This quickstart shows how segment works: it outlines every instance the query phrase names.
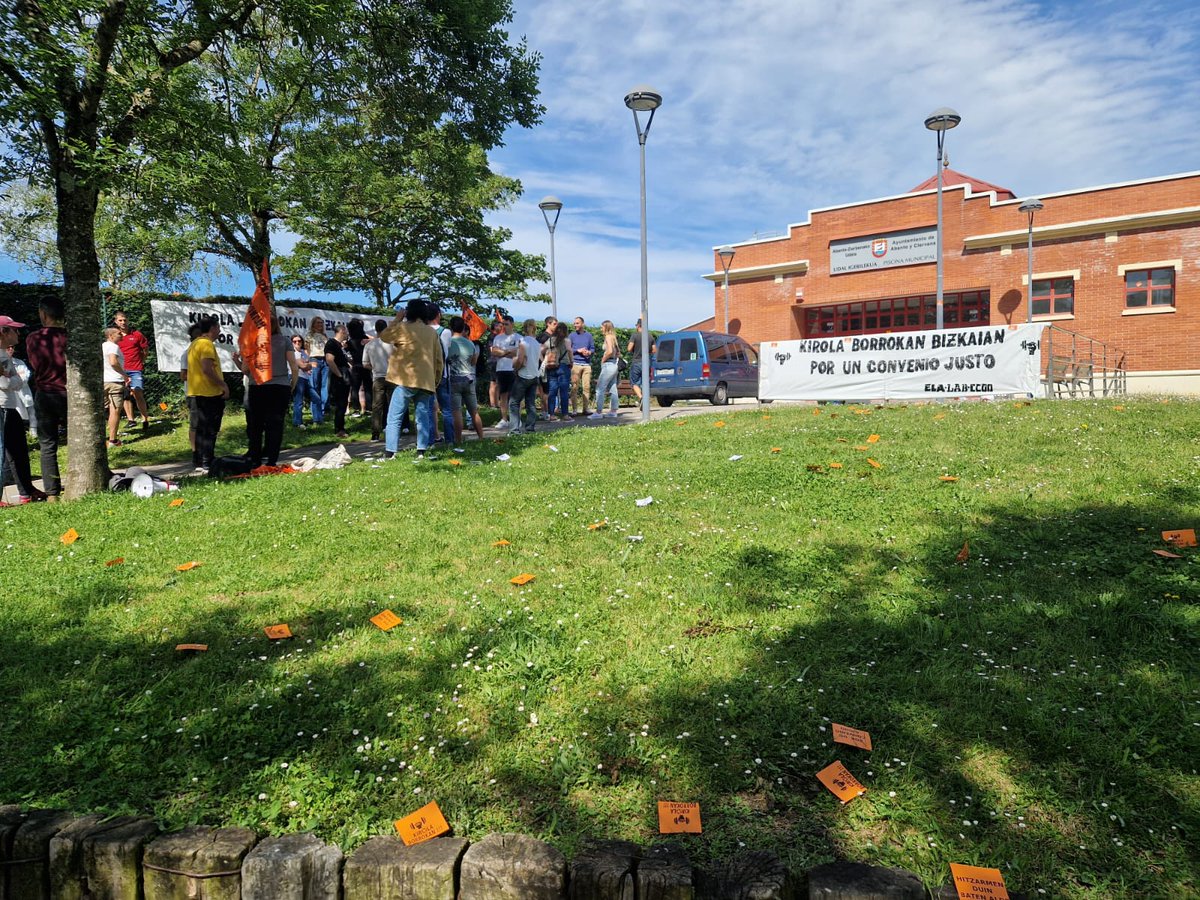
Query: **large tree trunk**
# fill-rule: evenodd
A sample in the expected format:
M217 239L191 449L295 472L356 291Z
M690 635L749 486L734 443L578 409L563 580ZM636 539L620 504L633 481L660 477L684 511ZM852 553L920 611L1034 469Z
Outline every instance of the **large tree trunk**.
M72 499L106 488L109 476L105 437L105 416L101 364L102 322L99 285L99 267L95 246L95 219L99 192L65 165L56 172L57 221L58 248L62 264L67 332L68 463L64 480L65 498Z

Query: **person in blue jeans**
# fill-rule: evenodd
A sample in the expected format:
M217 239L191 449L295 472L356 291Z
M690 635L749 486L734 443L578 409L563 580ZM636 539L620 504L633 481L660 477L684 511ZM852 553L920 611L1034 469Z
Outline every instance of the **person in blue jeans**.
M441 377L435 392L437 405L442 417L442 432L440 438L447 445L454 444L455 426L452 408L451 391L448 366L444 363ZM427 302L424 320L436 333L442 348L443 360L447 361L452 337L450 330L443 325L440 307L431 302ZM435 443L437 423L435 414Z
M555 418L556 408L560 421L569 421L569 408L568 410L572 373L572 351L568 336L569 330L565 322L558 322L544 346L548 387L547 413L550 419Z
M589 419L614 418L618 416L619 398L617 386L619 370L620 352L613 323L606 319L602 324L603 346L602 362L597 392L595 412L588 417ZM605 398L607 394L610 401L610 411L604 412Z
M320 316L314 316L310 322L306 343L306 348L313 364L311 377L313 388L320 399L321 415L320 421L314 414L314 422L322 421L328 408L329 385L328 372L325 356L325 348L328 338L324 319Z
M435 331L426 324L424 318L426 301L415 298L409 301L404 321L397 320L382 332L378 339L393 345L394 349L389 361L387 380L396 385L389 407L385 433L385 459L392 459L398 450L402 418L410 403L416 406L417 444L417 460L424 459L433 442L435 390L440 380L444 362L441 344Z
M313 425L322 425L324 416L324 406L319 393L313 383L313 374L315 365L305 348L305 339L297 334L291 338L292 348L298 365L299 375L293 397L293 423L295 427L303 428L303 406L305 401L309 401Z

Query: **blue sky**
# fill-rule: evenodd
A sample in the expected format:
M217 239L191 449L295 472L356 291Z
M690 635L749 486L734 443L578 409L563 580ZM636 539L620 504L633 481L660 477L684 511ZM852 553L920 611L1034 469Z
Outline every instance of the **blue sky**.
M513 244L528 252L548 252L549 237L536 202L552 193L565 203L556 234L559 313L632 324L640 305L638 149L632 116L622 101L635 85L650 84L664 96L647 143L650 305L653 328L675 327L713 313L713 290L700 276L712 268L712 246L745 240L805 220L810 209L901 193L934 174L935 142L922 121L936 106L952 106L963 120L946 138L951 167L1025 196L1200 169L1200 7L1186 2L1035 3L1016 0L846 0L837 4L821 0L612 0L587 4L545 0L516 0L512 30L543 55L541 82L545 119L536 129L513 131L492 160L497 169L522 180L526 196L493 220L513 230ZM517 315L545 315L546 306L516 304ZM9 261L0 257L0 280L21 277Z

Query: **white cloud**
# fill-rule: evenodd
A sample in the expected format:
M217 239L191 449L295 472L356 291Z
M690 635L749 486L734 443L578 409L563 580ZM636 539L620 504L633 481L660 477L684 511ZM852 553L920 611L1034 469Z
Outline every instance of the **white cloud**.
M805 220L809 209L905 192L934 172L935 141L922 125L926 113L943 104L957 108L964 121L946 140L954 168L1029 195L1194 169L1194 126L1200 107L1194 82L1200 13L1183 4L1064 3L1052 7L1010 0L798 2L667 0L580 5L518 1L516 26L544 56L541 84L548 116L538 130L513 134L496 160L526 185L527 199L501 217L523 249L546 253L548 239L535 201L552 192L566 204L557 235L559 293L590 319L624 319L639 293L638 149L632 118L621 99L632 86L649 82L665 96L647 142L652 324L680 325L697 319L697 302L713 305L713 287L699 276L713 267L709 248Z

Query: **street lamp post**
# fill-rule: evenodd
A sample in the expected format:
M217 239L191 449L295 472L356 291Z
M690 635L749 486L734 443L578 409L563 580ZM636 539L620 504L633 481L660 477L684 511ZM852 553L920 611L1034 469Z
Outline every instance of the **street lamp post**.
M552 312L554 319L558 320L557 309L554 240L555 229L563 204L559 199L553 196L547 196L539 202L539 208L542 212L550 234L550 261ZM553 219L549 218L552 211Z
M1020 212L1028 213L1028 243L1027 247L1028 267L1028 282L1027 321L1033 323L1033 285L1034 281L1033 274L1034 270L1033 263L1033 223L1035 213L1043 209L1045 205L1038 199L1032 198L1023 202L1018 208Z
M648 279L645 144L656 111L662 103L662 95L648 86L634 87L624 98L625 105L632 111L640 149L640 178L641 234L641 315L643 327L641 332L642 368L642 423L650 422L650 386L652 365L650 359L650 320L648 314ZM638 113L649 113L644 128Z
M731 263L735 255L735 251L731 246L727 245L720 248L718 252L724 272L724 325L723 332L729 333L729 271Z
M936 255L936 328L942 331L944 322L943 277L943 176L945 132L959 124L962 119L957 112L947 107L943 107L936 110L927 117L924 123L926 128L937 133L937 217L936 238L937 242Z

